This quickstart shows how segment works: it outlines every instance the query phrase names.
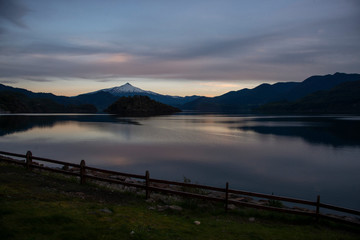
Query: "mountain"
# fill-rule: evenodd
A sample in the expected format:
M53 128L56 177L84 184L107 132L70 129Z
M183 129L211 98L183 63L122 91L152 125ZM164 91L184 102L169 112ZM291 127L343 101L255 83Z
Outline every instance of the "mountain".
M23 94L25 96L30 99L36 98L39 99L46 99L51 100L56 103L62 105L66 106L75 105L79 105L90 104L95 106L97 110L103 110L119 98L109 93L103 92L88 94L82 94L74 97L58 96L51 93L37 93L24 89L20 88L16 88L0 84L0 91L3 91Z
M142 89L133 86L129 83L127 83L123 85L122 86L110 88L104 89L97 91L98 92L102 91L103 92L107 92L113 95L118 96L122 96L125 94L131 94L140 95L144 94L157 95L161 95L154 92L142 90Z
M24 89L11 87L0 84L0 91L5 91L19 93L30 99L47 99L52 101L51 103L55 109L54 103L59 104L69 109L74 109L74 106L92 104L97 108L98 112L102 112L120 97L140 95L147 96L152 99L159 102L186 110L206 112L250 113L261 106L268 103L275 102L293 102L318 91L325 91L345 82L351 82L360 80L360 74L354 74L336 73L332 75L318 76L313 76L308 78L302 82L281 82L273 84L262 84L252 89L243 89L238 91L234 91L212 98L196 96L191 96L183 97L164 95L149 91L142 90L127 83L122 86L104 89L72 97L59 96L49 93L35 93ZM29 103L30 100L25 100Z
M91 104L95 106L97 108L99 112L103 112L103 110L107 108L110 104L114 103L119 97L107 92L99 91L100 92L96 92L87 94L83 94L73 97L69 98L74 102L76 103L87 104Z
M0 112L7 113L93 113L98 112L94 105L88 104L83 104L79 105L71 104L66 105L60 104L49 98L45 98L39 97L40 98L33 97L29 97L23 93L18 92L4 91L0 91Z
M126 96L133 96L138 95L147 96L156 101L169 105L176 107L181 106L186 103L195 100L201 96L191 96L181 97L177 96L163 95L150 91L146 91L139 88L135 87L128 83L121 86L98 90L98 91L82 94L72 97L58 96L51 93L35 93L25 89L11 87L6 85L0 84L0 91L5 91L19 93L29 98L36 98L49 99L58 104L66 106L71 105L77 105L92 104L97 108L98 112L102 112L110 105L116 101L119 97Z
M146 96L156 101L169 105L176 107L179 107L187 103L195 100L201 97L199 96L188 96L184 97L176 96L164 95L160 94L150 91L143 90L139 88L133 86L129 83L124 84L124 85L116 87L98 90L98 91L87 93L80 96L74 97L81 100L88 95L94 96L93 94L107 93L118 97L133 96L137 95ZM115 101L105 101L100 105L95 102L90 102L93 104L101 111L105 109L104 105L108 106ZM110 100L109 96L106 97Z
M151 99L147 96L136 95L134 96L124 97L120 97L117 101L109 106L105 111L112 114L116 114L122 116L134 116L143 117L147 116L166 115L182 111L180 109L158 102Z
M0 84L0 91L4 91L11 92L20 93L30 98L37 98L50 99L57 103L62 104L66 104L64 105L71 104L76 104L76 102L72 102L71 98L63 96L57 96L51 93L45 93L39 92L41 93L35 93L31 91L24 89L20 88L16 88L9 86L5 86L7 85Z
M187 110L221 112L228 112L247 113L252 111L262 105L267 103L279 101L293 101L320 90L328 90L340 84L341 83L360 80L360 74L355 74L335 73L334 75L314 76L308 78L302 82L283 82L272 84L262 84L252 89L244 89L237 91L232 91L220 96L211 98L203 97L183 105L182 109Z
M258 108L259 111L265 113L291 113L314 114L329 114L333 113L350 114L360 114L360 79L359 81L349 82L342 83L334 87L329 90L318 91L314 93L308 95L298 100L292 102L284 101L280 102L270 103L263 105Z
M310 77L305 80L295 88L288 92L285 96L287 100L294 100L299 99L311 93L322 90L328 90L342 83L347 82L356 81L360 80L360 74L350 74L340 73L338 72L332 75L318 76L314 76Z

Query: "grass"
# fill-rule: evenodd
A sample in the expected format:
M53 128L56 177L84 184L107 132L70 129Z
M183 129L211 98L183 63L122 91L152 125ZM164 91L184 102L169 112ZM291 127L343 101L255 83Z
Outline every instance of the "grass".
M240 209L225 213L222 205L197 202L197 206L191 204L191 208L186 208L187 204L177 203L185 208L181 211L166 210L162 212L148 209L161 203L147 203L143 197L136 194L113 191L93 184L79 185L77 178L70 178L59 175L27 171L21 167L0 163L0 239L110 239L234 239L348 239L360 239L360 231L355 227L327 221L316 221L310 218L250 209ZM255 222L250 222L248 218L255 218ZM196 225L193 221L200 221L201 225Z

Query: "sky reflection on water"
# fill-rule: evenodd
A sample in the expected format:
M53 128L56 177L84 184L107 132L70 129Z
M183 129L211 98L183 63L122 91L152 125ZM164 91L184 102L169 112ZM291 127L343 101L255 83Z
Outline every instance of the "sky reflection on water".
M325 202L352 208L360 209L360 160L360 137L357 131L360 121L339 119L335 117L300 118L205 115L181 115L147 118L119 119L107 115L99 116L0 116L0 138L1 150L10 152L23 153L30 149L37 156L78 163L81 159L85 159L88 165L121 171L142 174L148 169L152 177L181 181L184 176L191 179L195 182L223 187L227 180L233 188L314 200L319 193ZM351 130L356 132L346 133Z

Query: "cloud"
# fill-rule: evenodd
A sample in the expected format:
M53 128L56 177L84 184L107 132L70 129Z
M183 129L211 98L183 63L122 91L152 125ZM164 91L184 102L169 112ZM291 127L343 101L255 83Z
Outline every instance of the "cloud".
M0 77L0 83L5 84L12 84L20 82L19 81L14 79L9 80L5 79L1 79Z
M233 13L231 18L227 15L201 16L192 11L185 21L192 24L184 24L179 11L177 17L162 24L173 13L169 11L164 17L161 12L143 10L144 14L159 15L155 23L142 18L138 19L124 13L120 21L96 22L96 29L91 21L79 21L87 16L84 12L83 18L73 18L67 11L53 11L51 16L43 13L49 10L44 5L28 1L29 8L36 9L26 23L33 27L27 31L11 31L4 33L5 29L0 25L0 35L6 35L0 43L0 71L2 77L25 77L29 79L61 77L87 78L97 80L120 77L141 78L204 80L208 81L247 80L261 81L302 80L312 74L326 74L336 72L357 72L360 61L360 31L356 24L359 17L354 12L359 12L357 7L352 13L339 7L339 11L328 9L318 13L319 6L306 16L302 13L309 10L308 4L299 4L304 8L297 13L298 6L291 11L277 10L268 16L256 15L241 15ZM26 27L23 17L30 11L16 1L0 1L0 18L21 27ZM69 18L74 24L64 24L64 16ZM121 26L110 24L115 22ZM139 8L134 6L133 11ZM215 7L212 12L217 12ZM59 4L65 9L65 5Z
M2 35L6 33L7 32L5 28L0 27L0 35Z
M0 3L0 18L2 18L14 24L19 27L24 28L28 28L22 19L29 11L28 7L23 6L20 4L15 0L1 0Z
M64 42L57 42L49 43L45 42L30 43L24 44L23 42L21 46L18 46L15 42L15 44L8 43L10 44L0 48L0 54L7 54L15 56L17 55L32 54L44 54L49 55L57 54L80 55L84 55L98 53L106 51L106 49L102 48L97 48L85 46L71 44Z

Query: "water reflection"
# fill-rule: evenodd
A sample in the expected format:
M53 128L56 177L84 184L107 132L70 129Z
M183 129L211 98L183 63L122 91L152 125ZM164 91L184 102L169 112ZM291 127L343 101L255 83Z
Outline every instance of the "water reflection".
M65 123L70 121L75 122L81 122L86 123L93 122L97 123L106 122L110 122L124 124L140 125L139 122L135 121L132 119L120 118L110 115L103 115L97 114L89 115L85 114L81 115L70 114L62 115L58 114L42 115L41 114L35 115L0 115L0 136L1 136L18 132L28 131L36 127L52 127L57 124L61 123Z
M360 121L351 118L325 117L279 117L275 118L256 118L243 122L242 125L236 128L245 131L252 131L261 134L300 138L312 144L321 144L330 145L334 147L355 146L360 146Z
M106 115L77 115L39 116L0 116L0 147L4 151L23 153L30 149L34 155L71 162L79 163L81 159L85 159L88 165L120 171L143 174L149 169L152 177L181 181L184 175L196 182L222 187L228 181L231 187L246 190L313 200L319 193L325 202L352 208L360 209L360 161L359 120L351 118L323 117L271 117L208 115L182 115L145 118L118 118Z

